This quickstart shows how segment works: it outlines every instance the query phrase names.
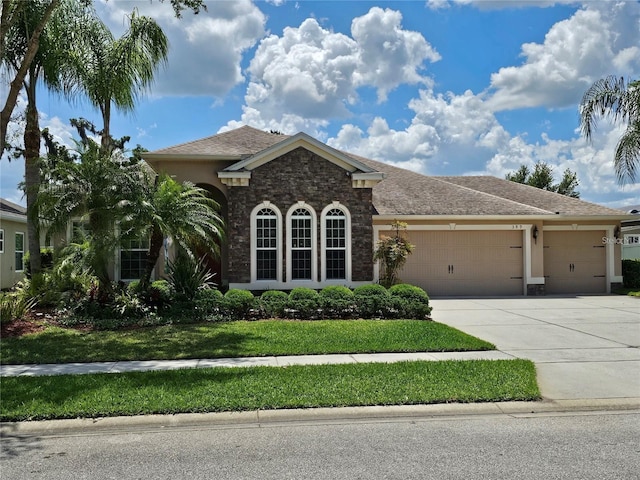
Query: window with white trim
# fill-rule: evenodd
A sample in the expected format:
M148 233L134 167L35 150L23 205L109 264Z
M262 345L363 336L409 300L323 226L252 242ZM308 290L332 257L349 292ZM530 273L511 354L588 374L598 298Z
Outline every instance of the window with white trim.
M333 208L326 213L324 219L325 239L325 275L326 279L346 279L346 215L341 209Z
M25 234L22 232L15 232L15 272L22 272L24 269L24 247L25 249L24 240Z
M260 209L255 215L255 278L258 280L278 280L278 253L279 233L278 216L275 210L268 207Z
M4 229L0 229L0 253L4 253Z
M312 216L310 211L305 208L297 208L290 216L290 229L291 233L290 237L291 245L291 280L312 280L312 245L315 240L312 235Z
M125 239L120 249L120 280L136 280L141 278L146 268L146 261L149 248L149 238L134 237Z

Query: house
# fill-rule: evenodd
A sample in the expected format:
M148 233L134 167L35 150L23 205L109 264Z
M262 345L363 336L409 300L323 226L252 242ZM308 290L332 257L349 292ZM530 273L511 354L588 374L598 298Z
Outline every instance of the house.
M27 222L26 209L21 206L4 199L0 198L0 289L8 289L24 278L23 258L28 246L27 239Z
M337 284L351 287L377 281L379 272L372 259L372 252L379 237L391 234L390 225L395 219L408 223L407 235L416 248L400 275L403 281L423 287L431 296L476 296L531 295L573 293L604 293L621 284L620 221L630 217L620 211L497 178L485 176L453 177L430 177L337 150L302 132L292 136L269 133L246 126L198 140L143 154L144 159L155 171L168 173L179 181L190 181L208 190L220 206L227 225L227 243L222 247L221 261L215 267L224 285L252 290L289 289L300 285L315 288Z
M640 206L635 206L628 209L627 213L634 216L634 218L622 221L622 258L623 260L627 259L632 260L636 259L640 260Z

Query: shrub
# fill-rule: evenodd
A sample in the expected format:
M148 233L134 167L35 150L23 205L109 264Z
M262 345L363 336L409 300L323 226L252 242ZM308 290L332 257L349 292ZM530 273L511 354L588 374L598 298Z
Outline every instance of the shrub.
M218 289L207 289L198 291L194 299L191 314L196 316L198 320L210 321L221 321L226 319L224 308L225 297Z
M629 288L640 288L640 260L628 260L622 260L622 271L623 277L624 287Z
M390 287L389 292L392 298L392 303L398 317L422 319L426 318L430 313L432 309L429 305L429 298L426 292L419 287L407 284L398 284Z
M260 297L260 305L266 317L280 318L284 317L289 297L287 293L277 290L269 290L262 293Z
M35 305L35 299L29 298L20 291L14 291L16 290L8 292L0 292L0 323L4 324L16 319L22 319Z
M370 284L355 288L353 292L357 310L362 318L374 318L387 316L392 307L389 293L387 289L381 285L377 284Z
M41 252L41 267L43 271L48 271L53 267L54 261L54 253L53 248L49 247L41 247L40 254ZM26 278L31 278L30 261L30 252L26 251L23 256L23 266Z
M319 296L317 291L306 287L295 287L289 294L287 306L288 313L292 318L308 319L317 317L319 308Z
M346 287L342 286L327 286L319 292L320 308L321 306L324 318L346 318L352 316L355 311L355 304L353 291Z
M255 297L250 291L237 289L230 289L224 296L224 306L225 314L233 319L242 319L249 318L251 311L255 306Z
M383 236L377 243L373 260L381 262L381 272L380 283L385 286L389 287L399 282L398 274L405 264L409 255L413 252L414 246L405 237L401 230L406 231L407 225L405 222L394 221L390 227L395 231L395 236L389 237Z
M176 294L177 300L192 300L195 296L198 290L210 288L214 286L212 281L213 276L208 269L203 258L197 260L191 257L184 252L180 251L174 260L169 262L169 280Z

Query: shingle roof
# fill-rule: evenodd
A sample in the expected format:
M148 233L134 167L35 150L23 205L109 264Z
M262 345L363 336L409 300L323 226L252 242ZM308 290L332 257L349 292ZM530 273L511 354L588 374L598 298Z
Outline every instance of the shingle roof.
M387 177L373 188L373 204L379 215L554 215L558 213L569 216L621 216L620 211L528 186L489 176L459 176L431 177L345 152L341 152L383 174ZM195 155L241 159L254 155L291 137L270 133L248 126L239 128L202 139L154 151L148 154L170 155L177 157Z
M227 156L231 158L246 157L255 154L288 138L288 136L266 132L249 126L244 126L239 128L197 140L153 151L148 153L153 154Z
M13 203L5 199L0 198L0 211L11 213L15 214L26 215L26 208L19 205Z

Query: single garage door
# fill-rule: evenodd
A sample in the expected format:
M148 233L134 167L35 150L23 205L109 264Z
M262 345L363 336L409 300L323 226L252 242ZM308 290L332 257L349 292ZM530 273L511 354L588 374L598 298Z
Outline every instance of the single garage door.
M544 264L545 290L547 294L586 293L606 293L606 249L602 240L606 232L602 231L544 231Z
M502 296L523 294L523 264L522 231L509 231L408 231L407 236L410 242L415 245L414 252L410 255L404 268L400 273L401 281L422 287L431 296Z

